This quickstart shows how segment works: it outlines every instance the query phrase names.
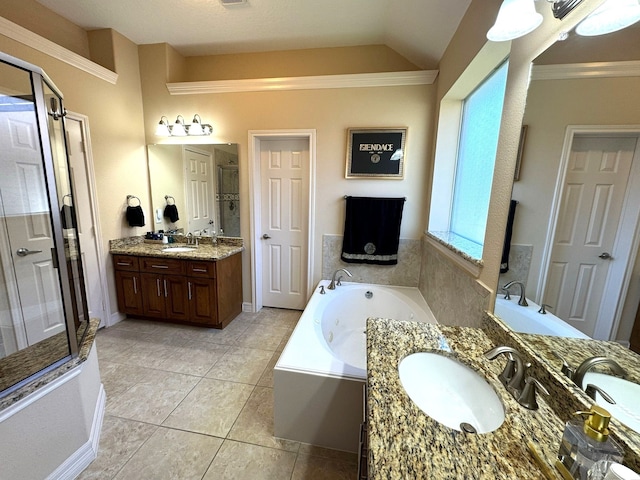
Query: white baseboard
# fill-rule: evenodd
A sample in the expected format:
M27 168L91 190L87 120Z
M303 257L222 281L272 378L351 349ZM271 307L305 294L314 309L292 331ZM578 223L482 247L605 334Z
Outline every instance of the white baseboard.
M120 322L126 318L126 315L121 313L118 311L113 313L112 313L109 318L109 323L104 326L108 327L112 326Z
M72 480L79 476L81 472L85 470L97 456L102 425L106 404L106 393L102 384L101 384L94 414L90 436L87 442L72 455L47 477L47 480Z
M250 302L243 302L242 307L242 311L245 312L254 312L253 304Z

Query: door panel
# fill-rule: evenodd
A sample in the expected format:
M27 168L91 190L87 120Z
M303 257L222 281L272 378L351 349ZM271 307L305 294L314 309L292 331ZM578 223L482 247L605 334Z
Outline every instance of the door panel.
M303 309L307 299L306 288L308 250L307 245L308 240L309 168L309 152L307 139L293 139L291 140L266 140L261 142L260 161L261 161L262 221L263 246L262 287L263 305L282 308Z
M545 293L544 302L556 306L554 313L588 335L593 336L598 317L604 289L612 259L599 257L605 252L610 253L614 247L637 141L635 137L575 136L567 169Z
M213 167L213 159L212 154L208 152L200 151L189 148L184 148L185 165L186 171L185 171L187 210L189 215L188 222L188 231L193 232L202 231L206 229L211 230L213 223L213 218L215 193Z

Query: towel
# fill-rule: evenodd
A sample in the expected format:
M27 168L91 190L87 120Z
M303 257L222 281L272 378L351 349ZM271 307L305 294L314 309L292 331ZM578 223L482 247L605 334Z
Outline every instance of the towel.
M129 224L129 226L134 227L141 227L145 225L144 213L140 205L136 206L128 206L126 210L126 219Z
M500 273L505 273L509 271L509 258L511 243L512 234L515 215L516 208L518 203L519 202L515 200L511 200L509 210L505 235L502 255L500 269Z
M163 215L165 216L163 217L169 218L170 222L174 223L179 220L179 217L177 208L175 204L170 204L172 205L167 204L165 207Z
M61 209L61 221L63 229L69 229L77 227L77 223L75 214L74 207L69 205L64 204Z
M403 206L406 199L399 198L347 197L343 245L341 259L349 263L360 263L384 265L395 265L399 262L397 257Z

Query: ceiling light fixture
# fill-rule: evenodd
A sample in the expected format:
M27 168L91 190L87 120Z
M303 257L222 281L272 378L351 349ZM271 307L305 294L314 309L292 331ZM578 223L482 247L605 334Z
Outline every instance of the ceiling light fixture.
M165 137L170 136L200 136L211 135L212 131L212 126L208 124L203 124L199 115L195 114L191 125L185 124L182 114L177 116L175 123L170 124L166 116L162 116L158 124L155 132L156 136L161 136Z
M576 27L576 34L583 36L596 36L611 33L625 28L639 21L640 21L640 4L639 0L607 0Z
M543 16L536 11L534 0L504 0L499 10L496 21L487 34L487 38L492 41L506 41L515 39L525 35L536 29L543 22ZM579 4L582 0L547 0L552 6L552 10L554 17L561 20ZM637 3L638 0L633 0Z

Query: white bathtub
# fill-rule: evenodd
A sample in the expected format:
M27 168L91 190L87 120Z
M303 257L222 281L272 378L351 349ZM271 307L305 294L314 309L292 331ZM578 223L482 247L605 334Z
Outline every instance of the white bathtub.
M329 281L321 281L313 294L274 369L274 412L275 434L278 437L346 451L357 451L359 426L363 419L362 398L366 375L366 320L370 317L392 318L398 320L437 323L418 288L386 286L346 282L334 290L326 289ZM325 295L319 293L320 286L325 286Z
M506 300L500 296L496 298L495 315L501 319L516 332L524 333L576 338L589 339L590 337L548 311L544 314L538 313L540 306L527 298L528 307L518 306L518 296L511 296L511 300Z

